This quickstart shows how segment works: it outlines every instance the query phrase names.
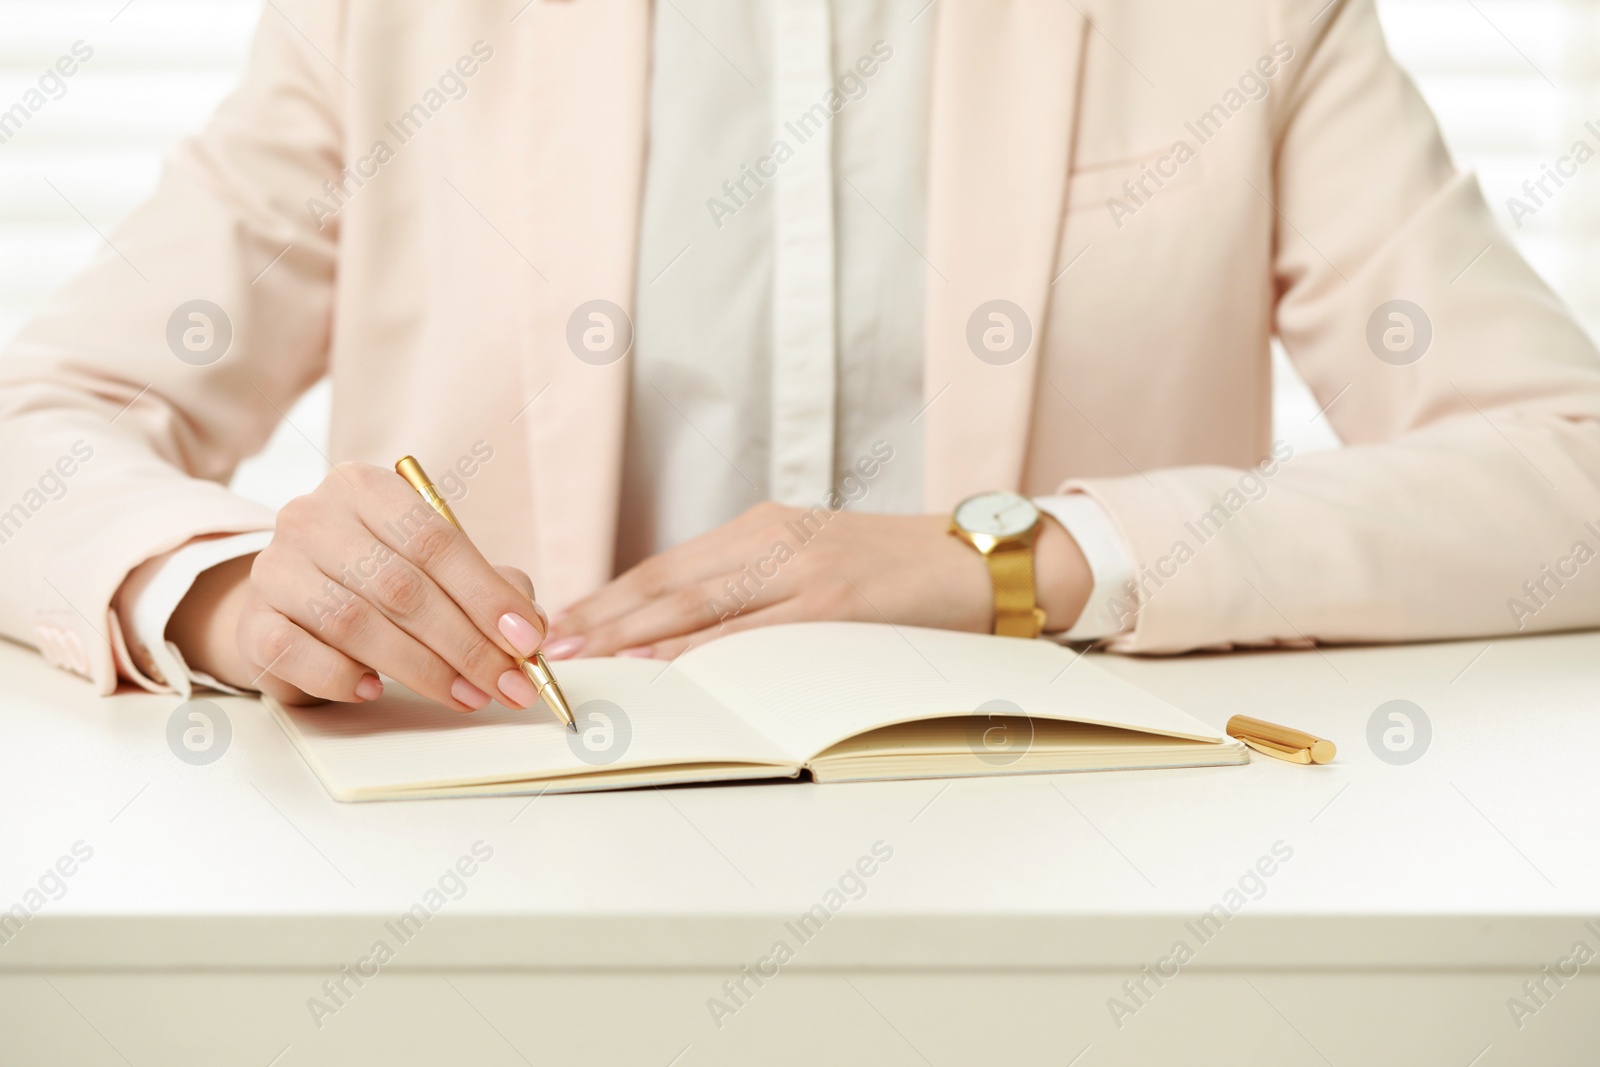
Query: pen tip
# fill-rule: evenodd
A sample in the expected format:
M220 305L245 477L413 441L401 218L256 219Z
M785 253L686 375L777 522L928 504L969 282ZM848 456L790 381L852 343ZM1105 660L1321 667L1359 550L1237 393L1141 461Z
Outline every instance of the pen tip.
M578 733L577 727L575 722L570 721L566 724L569 730L574 733Z

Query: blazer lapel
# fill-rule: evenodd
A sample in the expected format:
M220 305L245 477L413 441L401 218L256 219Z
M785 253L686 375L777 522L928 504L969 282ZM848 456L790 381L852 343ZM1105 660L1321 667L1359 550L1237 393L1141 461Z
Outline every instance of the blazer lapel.
M647 118L650 0L595 0L557 4L534 1L518 19L513 43L526 122L515 147L522 190L514 241L543 277L531 280L522 314L524 397L535 398L521 415L530 457L536 575L542 602L562 606L611 578L628 392L636 252ZM569 324L577 315L579 338L592 327L611 331L617 350L576 354L569 340ZM626 317L614 316L598 300L621 308Z
M925 509L942 511L977 491L1022 487L1034 392L1076 121L1078 88L1087 23L1073 5L1055 0L943 0L939 7L933 68L929 170L928 277L925 310Z

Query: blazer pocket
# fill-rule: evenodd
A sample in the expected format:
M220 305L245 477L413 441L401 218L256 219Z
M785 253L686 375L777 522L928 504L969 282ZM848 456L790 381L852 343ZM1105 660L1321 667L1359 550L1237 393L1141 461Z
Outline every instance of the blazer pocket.
M1200 172L1199 151L1186 139L1133 156L1101 162L1089 162L1075 165L1069 175L1065 210L1070 214L1093 210L1112 212L1123 210L1134 213L1146 205L1195 184Z

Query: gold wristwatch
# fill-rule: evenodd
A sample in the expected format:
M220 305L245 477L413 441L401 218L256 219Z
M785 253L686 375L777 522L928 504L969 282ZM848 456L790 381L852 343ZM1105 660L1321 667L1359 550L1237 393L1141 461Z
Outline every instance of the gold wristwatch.
M1031 500L1011 491L994 491L973 496L961 502L953 511L949 532L974 547L984 558L990 571L995 603L994 634L1036 638L1045 628L1046 615L1036 604L1034 551L1041 524L1041 513Z

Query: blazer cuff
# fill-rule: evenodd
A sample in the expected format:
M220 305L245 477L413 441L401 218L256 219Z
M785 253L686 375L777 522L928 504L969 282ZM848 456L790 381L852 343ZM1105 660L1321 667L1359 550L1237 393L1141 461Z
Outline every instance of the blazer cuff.
M273 529L274 512L257 503L234 496L221 486L193 479L166 480L171 484L128 487L116 498L109 490L85 501L77 511L57 516L45 531L52 537L52 554L46 559L37 547L26 562L28 575L22 590L11 589L0 602L12 616L31 609L29 642L42 650L51 663L89 679L101 695L113 694L119 681L119 656L109 627L119 626L119 637L131 636L132 627L121 628L118 599L135 591L132 581L141 564L173 551L195 538ZM59 646L64 655L50 656L52 644Z

